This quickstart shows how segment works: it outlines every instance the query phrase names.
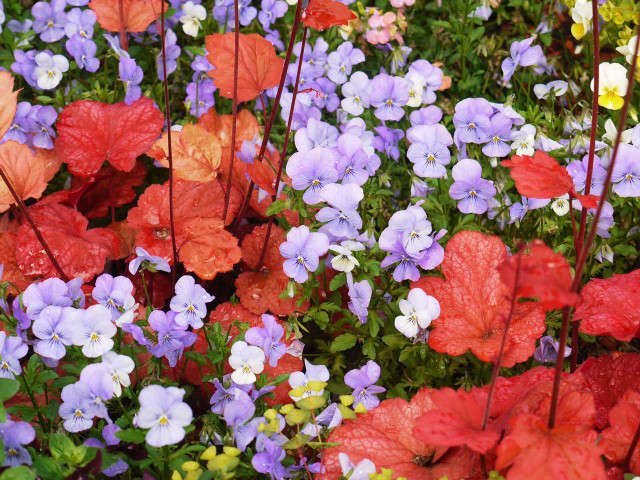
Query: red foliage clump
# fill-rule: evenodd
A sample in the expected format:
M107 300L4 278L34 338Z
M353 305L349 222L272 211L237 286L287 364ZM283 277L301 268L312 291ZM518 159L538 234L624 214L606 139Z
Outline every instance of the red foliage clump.
M305 27L310 27L321 31L333 26L342 25L347 25L349 21L356 19L357 17L346 5L335 0L311 0L304 12L303 21Z
M610 426L602 432L602 444L607 460L615 464L623 464L633 438L637 429L640 424L640 395L637 391L629 390L620 399L617 404L609 413L609 420ZM631 457L629 466L633 474L640 475L640 445L637 445Z
M502 340L504 323L509 312L512 288L501 281L497 268L507 257L506 249L501 239L495 236L486 236L478 232L464 231L458 233L448 242L441 268L446 279L430 276L424 277L412 284L412 288L422 288L426 293L435 297L440 303L441 315L431 323L434 327L430 334L429 345L437 351L456 356L464 354L469 349L481 360L487 362L495 360ZM501 366L511 367L516 363L526 361L535 352L536 340L545 332L545 313L537 302L518 302L515 308Z
M18 266L15 253L16 234L8 232L2 232L0 235L0 258L3 265L3 273L1 278L3 282L10 282L14 285L22 292L35 280L24 275ZM9 285L9 293L18 293L13 286Z
M137 157L145 153L160 135L163 124L163 116L151 99L143 96L129 106L124 103L108 104L86 100L80 100L67 105L61 113L56 124L59 135L55 143L55 149L65 163L69 164L69 171L74 175L88 177L98 172L106 160L117 169L128 172L134 168Z
M160 17L161 8L166 11L167 7L166 1L158 0L122 0L123 16L121 21L118 0L91 0L88 7L96 13L98 22L103 29L115 32L120 32L122 27L129 32L137 33L145 31L150 24Z
M610 335L621 341L627 341L640 336L640 269L627 274L619 274L607 279L594 279L587 283L582 290L581 299L576 308L574 315L574 320L582 320L580 327L581 332L592 335Z

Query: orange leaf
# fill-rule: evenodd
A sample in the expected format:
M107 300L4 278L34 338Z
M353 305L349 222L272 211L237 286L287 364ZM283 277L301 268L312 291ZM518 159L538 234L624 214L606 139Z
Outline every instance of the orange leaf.
M3 269L2 282L10 282L16 286L21 291L25 289L32 283L33 279L26 276L21 272L16 261L15 248L15 240L16 236L14 233L4 232L0 234L0 261L3 265ZM9 291L11 293L18 293L13 286L10 286Z
M349 9L346 5L334 0L311 0L308 5L304 13L304 17L303 22L306 27L310 27L321 31L330 27L340 25L347 25L349 21L357 18L354 12Z
M160 16L160 11L161 5L166 12L167 4L161 0L123 0L123 5L124 27L129 32L137 33L145 31L148 26ZM89 7L96 13L98 23L106 30L118 33L121 29L121 25L118 0L91 0Z
M254 99L263 91L279 84L280 78L284 63L282 59L276 56L275 49L271 43L258 34L245 35L240 33L239 52L238 102L244 102ZM235 32L223 34L213 34L206 37L207 59L215 68L207 73L214 79L214 84L220 91L220 95L227 98L233 98L234 73Z
M45 171L45 181L49 182L58 172L62 163L62 160L57 153L55 149L43 149L35 148L34 150L36 158L44 165Z
M217 177L220 165L222 151L221 142L218 136L197 125L185 125L180 132L172 131L172 151L174 172L177 178L192 181L208 182ZM166 131L162 137L154 143L152 149L156 149L154 153L160 149L162 154L153 156L164 166L168 168L168 136Z
M18 91L13 92L14 79L8 71L0 71L0 138L2 138L8 130L12 123L17 110L17 99Z
M0 146L0 166L9 179L18 196L23 200L30 198L39 198L47 185L45 178L45 169L44 164L36 159L27 146L11 140ZM0 212L6 211L11 204L15 204L16 202L4 181L0 181Z

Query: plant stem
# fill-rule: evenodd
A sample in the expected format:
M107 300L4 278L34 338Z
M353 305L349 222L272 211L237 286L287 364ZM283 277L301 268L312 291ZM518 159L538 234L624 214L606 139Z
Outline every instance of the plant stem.
M640 423L636 429L636 430L631 442L623 463L623 467L624 471L630 471L630 463L631 459L640 439Z
M0 176L6 185L18 205L21 213L26 219L55 269L58 273L61 279L68 283L69 279L66 275L57 261L47 243L28 212L26 206L20 197L16 192L7 176L2 168L0 168Z
M146 283L144 274L144 270L140 270L140 272L143 288L147 302L148 306L152 308L153 309L154 308L148 291Z
M237 130L238 89L239 59L239 9L238 0L234 0L235 18L235 27L234 36L235 44L234 57L233 102L232 129L231 148L225 201L222 218L224 224L226 224L227 215L230 201L232 184L234 160L235 156L235 149Z
M21 379L26 392L28 395L36 412L41 427L45 432L46 426L46 422L40 411L39 406L27 382L24 374L19 375L20 379Z
M161 4L160 12L161 22L160 29L163 69L164 96L165 100L165 114L167 125L168 149L169 177L169 203L170 225L170 232L172 244L172 249L173 267L171 271L172 282L175 286L176 278L176 271L178 267L177 250L175 236L173 197L173 168L172 145L170 103L167 76L167 69L165 39L165 12L164 5Z
M123 0L118 0L119 17L120 23L120 37L121 47L124 51L128 51L128 45L126 28L125 24L124 13Z
M281 153L275 185L275 192L272 196L272 202L276 201L278 196L278 192L281 180L284 162L288 146L294 113L294 108L292 107L289 114L286 132ZM268 246L274 218L274 215L269 217L265 239L260 257L256 270L259 271L264 260ZM301 74L302 63L302 54L298 62L297 74L292 97L292 106L295 106ZM308 27L304 27L301 47L301 52L304 52L308 31Z

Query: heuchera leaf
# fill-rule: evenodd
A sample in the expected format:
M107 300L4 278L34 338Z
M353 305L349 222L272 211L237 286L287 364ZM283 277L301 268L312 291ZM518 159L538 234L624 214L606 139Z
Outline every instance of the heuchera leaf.
M508 256L498 268L503 283L508 286L514 285L519 263L520 271L518 277L519 295L523 297L538 297L541 305L545 310L561 309L565 306L573 306L579 298L577 294L570 291L572 279L571 272L568 262L561 254L555 253L540 240L535 240L527 247L528 253L521 256L515 255Z
M347 25L349 21L356 19L358 17L347 6L335 0L311 0L303 14L303 23L306 27L310 27L321 31L333 26L342 25Z
M580 300L576 308L573 319L581 321L579 331L591 335L610 335L621 341L627 341L640 336L640 269L627 274L619 274L607 279L593 279L585 285L582 291Z
M32 283L34 279L26 276L21 272L16 261L15 246L16 235L14 233L6 232L2 232L0 235L0 258L3 265L3 269L2 282L10 282L22 291L28 287ZM18 293L13 286L9 286L9 292L16 294Z
M10 182L17 195L23 200L30 198L40 198L48 183L45 178L46 170L44 163L34 156L29 147L10 140L0 146L0 166L9 179ZM10 205L17 203L4 181L0 180L0 213L8 210Z
M123 0L124 26L126 31L134 33L144 32L151 23L160 18L161 11L160 8L167 9L167 4L161 0ZM121 28L118 0L91 0L89 7L97 14L97 21L103 29L115 32L120 32Z
M511 420L512 431L500 444L497 451L496 468L500 470L510 466L506 479L511 480L530 480L533 471L537 478L552 479L595 480L604 480L606 475L603 463L600 458L603 449L595 444L598 436L594 430L578 425L561 425L549 430L546 422L535 415L521 414Z
M17 109L17 99L18 91L13 92L14 79L8 71L0 71L0 138L2 138L11 126Z
M121 242L121 243L118 255L116 255L115 259L124 259L130 256L134 252L135 244L136 230L130 227L125 219L124 221L118 222L114 222L105 227L117 234Z
M45 170L45 181L49 182L58 172L62 163L62 160L54 149L44 149L34 148L33 150L37 159L44 164Z
M31 206L29 212L62 269L69 278L82 277L87 283L96 275L103 272L107 256L116 256L119 250L120 241L115 233L103 228L87 230L88 221L82 214L71 208L60 205ZM18 229L16 240L16 256L20 270L26 275L48 277L60 277L47 256L29 224L25 222Z
M412 288L419 287L440 301L441 315L431 323L434 327L430 334L429 345L437 351L455 356L464 354L469 349L481 360L487 362L496 360L503 333L503 327L510 308L511 289L501 281L497 268L507 257L506 249L501 239L495 236L486 236L478 232L463 231L456 234L447 244L442 269L445 279L430 276L424 277L412 284ZM518 362L524 362L534 353L536 341L545 331L545 314L538 302L518 302L515 308L501 366L511 367Z
M192 181L209 182L217 177L221 161L222 149L221 141L218 136L197 125L185 125L181 131L172 131L172 154L174 173L177 178ZM149 155L153 157L165 167L169 167L168 158L168 137L166 131L161 138L155 142Z
M568 193L579 200L582 205L587 208L596 208L598 197L593 195L580 195L575 192L573 181L565 167L559 165L556 160L542 151L536 151L533 157L524 155L522 156L514 155L511 159L500 162L502 166L511 168L511 176L515 182L517 191L522 195L532 198L544 199L562 196Z
M219 138L223 148L230 148L232 136L232 115L218 115L214 108L210 108L207 112L199 118L197 125L203 128L208 132L213 133ZM256 118L250 110L245 109L239 111L237 117L236 150L239 150L243 141L248 140L252 140L260 131L260 127ZM229 154L225 155L223 153L222 160L223 162L229 158ZM221 172L226 173L228 166Z
M467 448L448 448L425 443L411 436L417 420L435 407L431 397L431 389L423 388L413 398L410 403L400 398L385 400L375 409L361 416L356 420L347 420L330 434L326 442L331 443L341 443L338 447L326 448L324 462L326 473L318 476L318 480L337 480L342 473L338 457L340 452L347 454L354 465L367 458L374 463L378 471L382 468L394 469L394 479L401 476L411 480L439 480L446 476L451 479L468 478L479 470L477 456Z
M464 390L455 390L448 388L431 391L431 399L435 405L434 409L426 413L418 419L413 430L414 437L428 444L451 446L461 446L466 445L473 450L480 453L485 453L494 447L500 436L500 432L489 428L483 430L481 429L484 408L484 404L479 404L474 397Z
M278 85L284 64L283 60L276 56L275 49L269 41L257 34L245 35L239 33L239 69L237 97L238 102L244 102L254 99L263 91ZM215 68L207 73L214 81L215 86L219 89L220 95L226 98L233 98L234 72L235 32L223 34L212 34L205 38L207 53L207 59Z
M59 133L55 143L56 150L64 162L68 163L70 172L76 176L88 177L99 171L106 160L117 169L128 172L134 168L137 157L145 153L160 135L163 124L163 115L154 105L152 100L146 97L142 97L129 106L123 102L111 105L87 100L79 100L68 105L61 113L56 125Z
M593 357L587 359L575 373L582 376L584 384L584 390L593 394L596 411L594 425L601 429L607 427L609 412L629 388L640 392L640 375L636 374L640 371L640 355L633 353L623 353L625 354L605 355L597 358Z
M636 431L640 422L640 394L636 391L628 390L620 399L616 406L610 411L609 418L610 426L602 432L602 447L608 460L615 464L622 464L624 461ZM640 445L637 445L631 457L630 464L631 473L640 474Z

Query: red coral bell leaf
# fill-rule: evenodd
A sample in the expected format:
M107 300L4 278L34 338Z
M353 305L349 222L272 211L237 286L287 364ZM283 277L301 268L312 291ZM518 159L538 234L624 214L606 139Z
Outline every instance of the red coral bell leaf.
M486 236L478 232L463 231L456 234L447 244L442 269L445 279L430 276L424 277L412 284L412 288L422 288L426 293L435 297L440 303L441 315L432 322L434 329L430 332L429 345L437 351L455 356L464 354L469 349L481 360L487 362L496 360L502 338L504 323L510 308L511 288L502 282L497 268L507 257L506 249L501 239L495 236ZM544 311L537 302L518 302L515 308L501 366L511 367L516 363L526 361L534 353L537 339L541 337L546 328Z
M310 0L308 5L303 14L303 23L305 27L310 27L321 31L333 26L346 25L352 20L357 18L354 12L349 9L346 5L335 0Z
M318 476L318 480L336 480L341 477L342 472L339 461L339 453L346 453L355 465L366 458L376 465L378 471L382 468L394 469L394 478L405 477L409 480L439 480L447 475L450 479L469 478L478 473L478 456L465 448L449 448L425 443L410 435L420 417L435 408L429 388L422 388L412 399L410 403L400 398L385 400L375 409L361 416L356 420L348 420L334 430L326 441L330 443L337 443L341 445L326 449L324 461L326 472Z
M120 246L120 241L117 235L108 229L100 228L87 230L88 221L82 214L71 208L61 205L35 205L28 210L62 269L69 278L82 277L87 283L97 274L102 273L107 257L117 256ZM31 227L25 223L19 227L16 239L16 255L20 269L26 276L59 277L59 274L43 250Z
M233 322L237 320L240 323L248 323L252 327L260 326L262 322L260 316L253 314L240 304L234 305L228 302L226 302L217 306L210 314L210 323L220 323L222 327L222 331L225 335L229 331L229 341L239 334L241 333L237 327L233 326Z
M135 33L144 32L150 24L160 17L160 8L167 9L167 3L161 0L122 0L123 10L123 18L121 23L119 7L119 0L91 0L89 7L97 14L97 21L103 29L118 33L123 25L126 31Z
M23 200L30 198L40 198L47 185L46 174L46 169L44 163L34 156L30 149L25 145L10 140L0 146L0 167L8 178L16 194ZM0 213L8 210L12 204L16 204L16 201L5 182L0 179Z
M25 290L32 282L34 279L24 275L18 266L15 253L15 248L16 234L8 232L0 232L0 261L3 266L2 282L10 282L21 291ZM13 286L9 286L9 292L15 294L19 293Z
M257 34L239 34L239 72L237 88L237 102L244 102L254 99L263 91L278 85L284 63L283 59L276 56L275 48L269 41ZM207 59L215 68L207 73L212 78L221 95L226 98L233 98L234 69L229 67L234 65L235 41L235 32L223 34L213 34L205 37L206 47L208 52Z
M640 336L640 269L627 274L619 274L607 279L594 279L587 283L582 290L581 299L576 308L573 319L581 321L580 332L592 335L610 335L621 341L627 341Z
M605 355L597 358L593 357L587 359L575 373L581 375L584 383L584 390L593 394L596 412L594 424L597 428L604 429L608 424L609 411L614 407L620 398L630 389L640 391L640 355L633 353L625 353L617 356Z
M580 297L571 290L572 277L569 265L565 258L548 247L541 240L535 240L527 247L528 253L522 255L521 260L515 255L509 256L498 268L503 282L507 285L514 285L519 262L520 268L518 283L518 294L523 297L538 297L541 305L545 310L561 309L565 306L574 306Z
M18 91L13 91L14 83L14 78L8 71L0 71L0 138L2 138L11 126L17 109L17 101Z
M616 406L610 411L609 418L610 426L602 432L602 444L607 460L615 464L623 465L633 438L640 424L640 394L636 391L628 390L620 399ZM636 445L635 449L631 456L629 465L631 473L640 474L640 445Z
M481 429L484 405L479 404L474 396L463 390L455 390L448 388L431 391L431 398L436 408L426 413L418 419L413 430L414 437L429 444L448 446L467 446L478 453L486 453L495 446L500 436L500 432L489 428Z
M512 431L500 444L497 451L496 469L509 468L506 476L507 480L530 480L533 473L537 479L605 480L606 476L604 465L600 458L602 448L596 445L598 435L594 430L576 425L561 425L549 430L545 421L534 415L522 414L511 420Z
M134 168L137 157L146 152L160 135L163 124L163 116L150 98L142 97L129 106L123 102L112 105L88 100L79 100L68 105L61 113L56 125L59 135L55 144L56 151L69 166L69 171L76 176L88 177L99 171L105 160L119 170L129 172Z

